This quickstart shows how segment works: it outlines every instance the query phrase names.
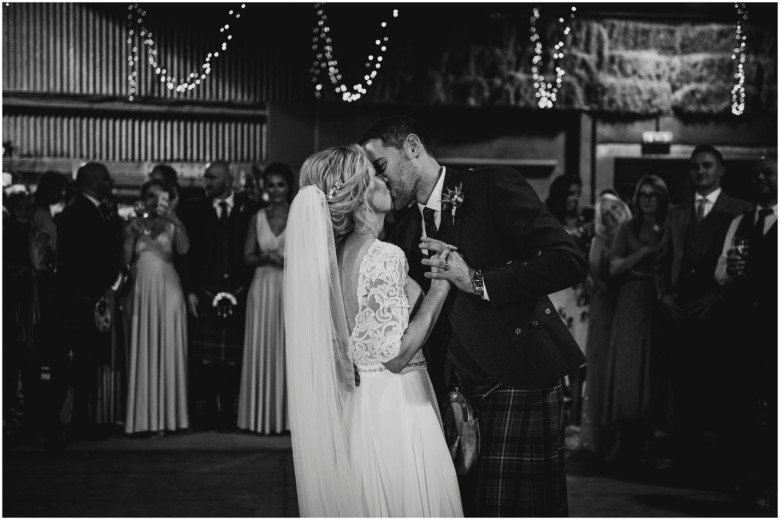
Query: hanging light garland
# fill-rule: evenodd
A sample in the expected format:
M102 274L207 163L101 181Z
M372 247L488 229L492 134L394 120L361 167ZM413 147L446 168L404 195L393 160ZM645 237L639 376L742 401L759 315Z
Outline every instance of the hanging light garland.
M314 87L314 94L317 99L322 98L323 82L320 77L321 73L326 70L337 95L341 96L343 101L350 102L359 100L367 91L362 82L355 84L352 88L348 88L342 80L342 75L338 67L338 62L334 55L333 43L330 33L330 28L323 4L315 4L317 21L313 30L312 49L315 55L315 59L310 70ZM363 79L367 86L371 86L382 66L383 56L387 49L389 38L387 34L388 23L383 20L380 24L381 31L380 35L374 42L376 50L368 53ZM392 14L393 18L398 18L398 10L394 9Z
M744 85L745 81L746 45L745 25L747 24L748 16L746 4L742 3L736 3L735 7L737 11L736 34L736 45L733 50L732 59L737 62L735 74L734 72L735 83L731 91L732 103L731 110L734 115L742 115L745 110L745 89Z
M128 100L133 101L137 92L139 49L137 42L137 37L143 38L142 43L147 49L147 60L149 65L160 80L170 90L175 90L180 94L194 89L202 83L210 73L212 60L220 57L220 51L225 52L232 37L229 23L224 24L219 30L224 38L218 49L207 54L197 72L190 72L186 78L179 78L168 73L167 68L158 62L158 54L152 32L144 26L145 11L137 3L128 5L128 34L127 43L130 49L128 61L130 67ZM246 4L241 4L239 8L229 10L228 15L235 20L240 19L242 10L246 8Z
M534 47L534 54L531 68L539 108L552 108L557 99L557 93L562 84L562 78L565 72L561 65L564 54L565 37L570 33L571 25L577 8L573 5L567 18L560 17L558 21L563 25L563 37L555 44L552 57L556 75L554 82L548 81L540 71L543 49L536 25L540 15L540 11L538 7L533 8L530 23L530 40Z

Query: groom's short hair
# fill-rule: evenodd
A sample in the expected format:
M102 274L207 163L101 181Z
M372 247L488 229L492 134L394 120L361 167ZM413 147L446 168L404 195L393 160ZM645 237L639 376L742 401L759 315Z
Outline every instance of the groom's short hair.
M408 116L395 116L379 120L373 124L363 135L358 142L362 145L366 145L369 141L376 139L380 139L386 144L399 149L403 149L403 144L408 135L413 134L417 135L425 148L428 155L433 156L433 150L430 138L428 132L414 119Z

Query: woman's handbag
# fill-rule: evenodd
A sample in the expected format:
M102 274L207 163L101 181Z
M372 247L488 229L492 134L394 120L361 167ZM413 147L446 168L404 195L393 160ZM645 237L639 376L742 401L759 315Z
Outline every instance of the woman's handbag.
M444 403L442 414L445 438L458 475L467 475L476 464L480 449L480 434L478 421L473 407L465 395L461 393L459 387L449 392L448 401Z

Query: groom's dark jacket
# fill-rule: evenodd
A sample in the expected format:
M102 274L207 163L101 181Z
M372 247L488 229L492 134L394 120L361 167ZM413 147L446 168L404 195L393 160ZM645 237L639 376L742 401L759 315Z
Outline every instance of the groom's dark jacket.
M441 220L437 238L456 246L472 268L482 270L489 300L453 289L443 311L452 326L448 344L449 356L453 363L475 381L493 380L525 389L535 389L550 386L585 362L585 357L546 295L582 282L586 275L586 262L575 243L520 173L513 169L502 167L458 172L447 167L442 195L462 185L463 201L453 214L452 207L442 202ZM394 230L394 240L406 253L410 267L410 275L425 288L430 283L422 274L430 268L421 264L422 256L419 246L422 229L420 212L415 207L410 210Z

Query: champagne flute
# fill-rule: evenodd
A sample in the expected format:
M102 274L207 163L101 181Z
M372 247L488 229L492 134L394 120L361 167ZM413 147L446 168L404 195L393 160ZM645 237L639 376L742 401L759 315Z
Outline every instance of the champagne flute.
M744 237L735 235L732 241L732 247L739 257L740 261L744 261L746 256L748 245L748 239ZM737 268L736 277L745 277L744 266Z

